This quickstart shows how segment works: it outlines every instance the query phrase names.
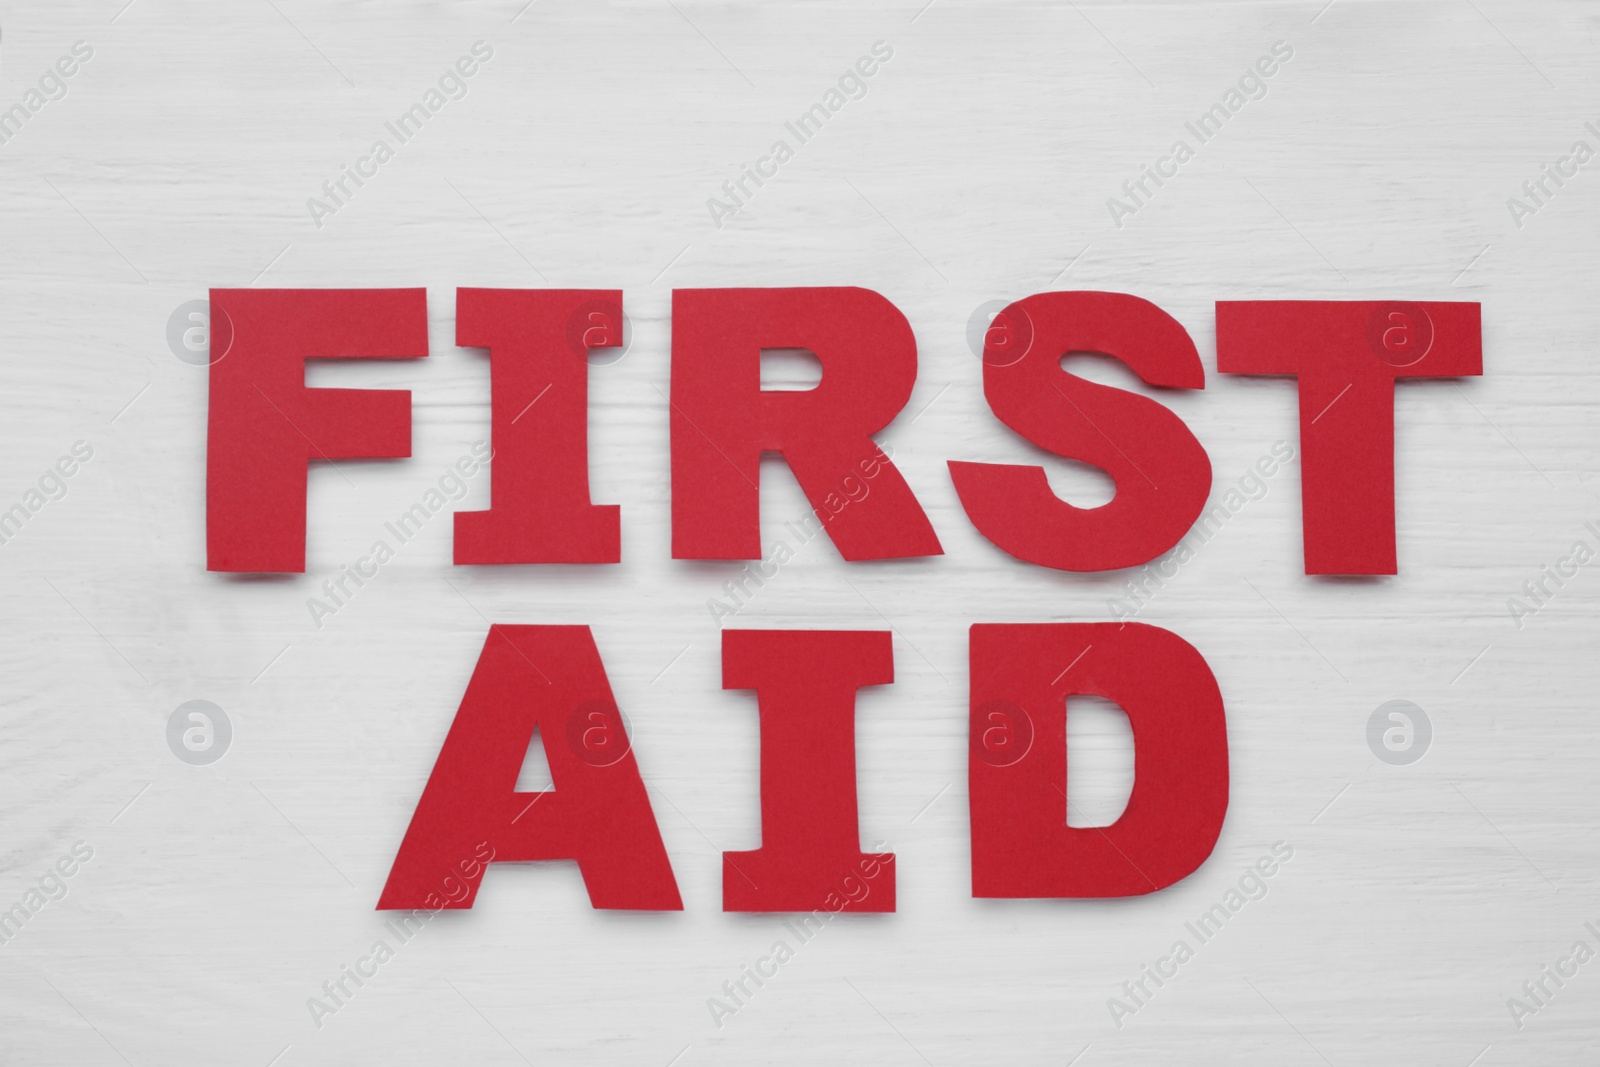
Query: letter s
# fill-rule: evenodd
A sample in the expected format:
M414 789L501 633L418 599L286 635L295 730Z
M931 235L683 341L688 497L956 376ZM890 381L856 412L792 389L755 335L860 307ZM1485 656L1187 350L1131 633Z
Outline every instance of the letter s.
M1083 351L1108 354L1125 363L1148 384L1169 388L1204 389L1204 370L1194 343L1183 326L1156 305L1127 293L1045 292L1019 300L997 314L984 348L984 393L995 415L1019 435L1056 455L1100 466L1117 484L1113 501L1099 508L1080 508L1055 497L1041 466L950 461L949 470L961 503L973 525L994 544L1019 559L1053 569L1082 572L1120 569L1147 563L1176 545L1202 512L1211 489L1212 469L1205 449L1176 414L1148 397L1074 376L1059 366L1064 354Z

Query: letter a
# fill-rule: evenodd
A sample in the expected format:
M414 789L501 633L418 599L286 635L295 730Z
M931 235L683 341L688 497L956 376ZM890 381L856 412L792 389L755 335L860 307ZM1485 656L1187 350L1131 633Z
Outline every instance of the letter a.
M590 629L585 626L492 625L466 692L404 838L378 904L379 910L429 907L428 900L444 889L448 908L471 908L484 866L461 864L486 842L495 862L576 859L594 908L680 911L683 904ZM553 790L521 794L514 789L536 728L543 739ZM459 898L448 890L456 877L467 885Z

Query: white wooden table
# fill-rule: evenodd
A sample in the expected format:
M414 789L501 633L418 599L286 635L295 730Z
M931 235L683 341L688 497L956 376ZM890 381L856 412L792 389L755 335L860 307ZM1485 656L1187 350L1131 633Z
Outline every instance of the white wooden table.
M1582 568L1533 615L1514 620L1507 604L1597 524L1600 167L1585 167L1520 220L1506 202L1580 140L1599 150L1595 6L1574 2L1095 3L763 4L534 2L351 4L73 0L0 7L0 108L40 99L1 148L0 510L19 502L78 441L90 457L0 550L0 910L62 885L0 949L0 1059L71 1064L599 1063L1482 1064L1582 1062L1600 1037L1600 963L1589 962L1520 1021L1506 1005L1600 926L1594 568ZM1286 467L1139 614L1201 648L1227 698L1233 799L1216 853L1187 881L1147 898L1100 902L979 902L968 897L966 629L971 622L1101 620L1128 574L1067 575L1021 564L984 541L960 511L945 460L1044 462L1059 493L1085 506L1107 499L1105 478L1032 449L988 413L967 325L980 305L1054 288L1125 290L1155 301L1190 329L1208 370L1204 392L1162 396L1208 448L1220 495L1298 426L1291 381L1216 375L1213 304L1218 299L1457 299L1483 302L1485 377L1396 390L1399 577L1341 582L1302 574L1298 467ZM884 435L947 549L938 559L847 566L823 539L808 545L729 625L895 629L896 683L859 700L861 833L898 853L898 913L835 921L719 1028L706 1002L786 934L781 917L721 913L720 852L758 845L756 714L749 694L721 691L717 626L705 604L739 568L670 560L666 392L673 287L858 284L884 293L915 327L922 369L913 401ZM374 903L480 648L488 620L593 626L685 899L683 914L596 913L569 863L493 868L472 911L444 916L398 945ZM312 369L308 381L414 391L414 458L313 470L307 575L243 580L204 571L205 373L168 346L169 317L210 287L429 287L429 359ZM453 345L455 286L621 287L635 334L624 359L591 372L593 497L623 506L622 565L451 568L450 519L439 515L338 614L315 627L305 602L489 431L488 361ZM1090 708L1074 722L1074 796L1109 819L1132 774L1118 713ZM1368 717L1393 698L1423 707L1434 732L1424 759L1390 766L1368 748ZM219 762L190 766L168 748L168 717L196 698L224 709L233 737ZM1215 938L1199 945L1186 929L1281 840L1294 856ZM1279 41L1293 49L1265 87L1203 145L1187 129ZM385 130L481 40L492 54L404 145ZM880 40L893 54L805 144L787 130ZM318 1027L306 1003L385 936L395 956ZM1183 938L1195 954L1132 1015L1115 1021L1107 1004ZM1107 202L1186 136L1195 152L1153 196L1114 221ZM781 138L793 155L728 218L706 203ZM306 206L382 137L394 153L330 215ZM768 538L806 510L788 470L771 464L762 491ZM486 475L458 507L486 507Z

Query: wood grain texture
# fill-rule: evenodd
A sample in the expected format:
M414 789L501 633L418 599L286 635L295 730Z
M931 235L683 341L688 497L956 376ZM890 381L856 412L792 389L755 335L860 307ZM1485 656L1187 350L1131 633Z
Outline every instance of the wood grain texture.
M1596 522L1599 164L1584 168L1517 228L1504 202L1600 121L1594 5L1500 0L1302 3L611 3L189 3L68 0L0 8L0 107L18 100L78 40L95 54L1 149L0 508L11 506L79 439L95 454L0 552L0 910L19 900L79 840L95 854L0 952L0 1052L16 1063L1016 1063L1582 1063L1600 1038L1600 963L1587 964L1518 1029L1505 1002L1600 924L1594 650L1600 576L1585 568L1519 628L1506 603ZM1209 372L1204 393L1162 396L1209 449L1219 495L1297 426L1292 382L1216 375L1212 302L1252 298L1476 299L1484 304L1485 377L1397 389L1398 578L1320 581L1301 574L1298 468L1280 471L1139 615L1200 647L1228 699L1233 797L1221 842L1204 868L1171 890L1127 902L1002 903L968 898L965 628L973 621L1099 620L1128 575L1063 575L1020 564L983 541L960 512L945 460L1037 460L988 413L965 331L977 306L1050 288L1128 290L1158 303L1191 330ZM778 919L720 913L720 852L757 845L756 718L748 694L721 692L717 626L705 604L739 568L670 561L666 402L670 289L692 285L866 285L904 310L920 342L921 378L906 412L883 434L945 543L943 558L846 566L825 541L805 546L734 624L895 629L896 683L859 701L861 832L899 854L898 913L838 919L720 1028L706 1002L787 933ZM318 1028L306 1002L385 933L375 899L481 645L487 621L590 623L624 709L687 907L681 915L596 914L570 864L494 869L472 911L435 919ZM414 364L314 368L309 381L414 390L414 458L312 471L308 575L251 581L203 570L205 374L168 351L168 315L212 286L428 286L432 357ZM488 432L488 362L453 345L454 286L622 287L635 333L626 358L591 374L594 499L623 505L623 564L611 568L450 568L450 519L440 515L320 630L305 602ZM1279 40L1295 53L1255 99L1119 229L1105 205ZM1271 883L1119 1029L1106 1006L1279 840L1296 850ZM480 39L494 58L336 214L315 225L306 205ZM705 204L882 39L894 58L720 228ZM236 733L222 761L197 768L176 760L163 732L173 708L200 697L224 707ZM1395 697L1425 708L1435 737L1420 763L1389 767L1367 748L1367 717ZM792 477L774 464L762 484L766 537L805 511ZM1049 460L1056 488L1080 503L1104 499L1103 479ZM461 506L485 506L483 476Z

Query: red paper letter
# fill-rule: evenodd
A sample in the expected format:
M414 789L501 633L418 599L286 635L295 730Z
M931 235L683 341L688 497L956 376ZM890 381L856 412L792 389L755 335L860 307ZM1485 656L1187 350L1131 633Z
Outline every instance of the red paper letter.
M939 542L907 483L870 436L888 425L908 400L916 378L916 341L903 315L880 294L859 288L674 290L671 407L673 558L679 559L760 559L759 486L761 452L782 452L819 520L845 560L860 560L942 554ZM760 353L762 348L808 348L824 367L820 384L804 392L761 391Z
M1224 708L1216 680L1198 651L1172 632L1144 624L1073 623L1065 624L977 624L970 629L971 723L969 766L973 897L1005 898L1109 897L1141 895L1171 885L1194 871L1210 854L1220 832L1228 800L1228 754ZM1066 734L1067 699L1074 694L1098 695L1118 702L1130 720L1135 741L1135 782L1125 810L1114 824L1101 828L1067 827Z
M622 293L614 290L509 290L462 288L457 291L457 346L490 348L492 393L492 502L490 510L455 514L455 564L614 563L620 560L619 507L590 502L587 445L587 351L621 345Z
M217 572L304 572L308 460L410 457L411 393L399 390L308 389L305 385L306 358L402 358L427 356L426 290L281 290L211 289L212 345L207 446L207 568Z
M1397 574L1394 497L1394 380L1407 377L1444 377L1482 374L1480 305L1464 302L1324 301L1219 301L1216 305L1218 369L1225 373L1295 375L1299 381L1302 500L1305 570L1307 574Z
M855 753L855 694L860 687L893 683L892 635L885 631L819 631L723 630L723 688L757 690L760 727L761 849L724 853L723 891L724 911L841 911L890 912L895 910L894 854L867 854L860 852Z
M496 861L576 859L594 908L681 911L678 889L594 641L587 626L492 625L461 704L396 857L377 908L471 908L483 873L481 844ZM516 793L515 786L536 727L544 743L553 791ZM463 882L465 891L452 896L449 887Z
M1063 355L1081 351L1104 353L1123 361L1150 385L1202 390L1205 375L1194 344L1183 326L1152 303L1126 294L1095 292L1055 292L1032 295L1003 309L986 336L983 377L986 398L998 418L1029 441L1056 454L1100 466L1116 483L1115 497L1105 506L1083 510L1054 496L1042 467L949 461L950 473L965 511L975 527L998 547L1027 562L1067 571L1111 570L1143 564L1174 546L1198 517L1210 492L1211 467L1205 450L1177 416L1149 398L1070 375L1059 366Z

